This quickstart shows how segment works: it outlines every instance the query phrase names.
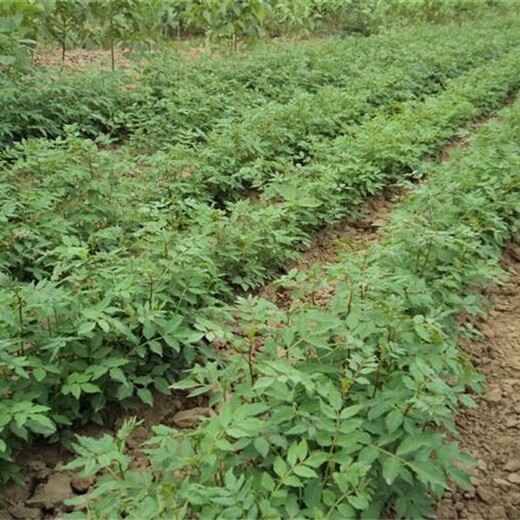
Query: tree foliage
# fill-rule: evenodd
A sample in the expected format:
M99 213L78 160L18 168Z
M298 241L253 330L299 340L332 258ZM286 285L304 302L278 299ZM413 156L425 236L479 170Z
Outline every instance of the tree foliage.
M63 58L69 48L79 46L99 46L112 50L118 46L135 49L151 48L167 39L202 35L213 41L225 41L235 48L241 40L257 40L264 37L333 29L340 32L370 34L384 27L412 22L436 22L465 19L480 15L487 10L513 8L506 0L394 0L153 0L4 0L0 6L0 66L5 68L27 64L31 49L39 42L53 42L61 48Z

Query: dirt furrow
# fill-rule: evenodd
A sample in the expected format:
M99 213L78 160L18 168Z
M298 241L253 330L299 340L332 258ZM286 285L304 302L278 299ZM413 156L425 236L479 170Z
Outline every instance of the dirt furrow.
M318 270L320 276L325 276L326 265L331 265L339 261L340 255L352 251L359 251L378 241L380 236L379 229L387 223L390 214L398 202L401 196L405 194L405 190L398 187L392 187L379 195L371 197L365 201L359 209L358 216L339 223L321 230L311 245L295 260L285 266L284 271L289 272L294 269L306 274L312 270ZM258 295L273 302L282 309L286 309L295 304L294 295L279 286L277 280L258 290ZM326 287L317 291L316 298L324 305L331 294L331 288Z
M492 305L489 315L480 319L476 325L484 336L478 341L465 342L461 347L470 357L477 370L485 376L485 393L475 397L478 407L461 410L456 422L460 433L459 440L462 448L476 459L477 465L469 470L474 488L468 491L456 490L447 494L438 506L438 520L520 520L520 246L517 242L506 247L503 265L509 275L505 285L492 287L486 292Z
M407 192L403 187L395 185L386 189L383 193L370 197L359 207L355 218L350 218L322 229L316 236L309 247L303 251L297 259L285 265L281 271L286 273L294 269L305 273L317 268L323 275L327 266L338 262L340 255L348 252L366 249L370 244L378 241L380 237L379 231L387 222L392 211ZM448 161L455 150L469 146L472 136L496 116L498 111L482 115L474 120L454 138L440 148L434 158L435 162L439 163ZM277 286L277 281L275 280L256 291L258 295L273 302L282 308L288 308L293 304L291 295ZM504 100L503 107L511 106L516 98L516 94L512 94ZM328 299L326 294L323 303Z

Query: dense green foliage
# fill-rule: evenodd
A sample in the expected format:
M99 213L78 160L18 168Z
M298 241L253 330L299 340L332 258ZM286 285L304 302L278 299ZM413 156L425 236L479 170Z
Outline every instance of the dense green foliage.
M158 43L181 37L202 35L212 40L229 42L236 48L239 39L258 39L263 37L333 29L341 32L370 34L388 26L421 22L435 22L461 20L486 14L493 15L514 8L508 0L3 0L0 4L0 68L15 68L27 63L38 42L52 42L60 47L63 60L68 49L80 46L109 48L112 52L112 67L114 67L114 49L118 46L136 49L150 49Z
M81 457L68 467L84 467L86 476L108 467L118 469L103 477L92 494L75 502L89 501L89 518L124 515L133 518L379 518L392 506L399 517L424 518L432 513L428 494L442 495L450 480L467 487L470 481L457 463L470 461L442 431L455 431L453 418L457 405L475 405L463 392L478 381L458 348L456 317L461 312L480 313L482 301L475 290L497 275L497 260L504 242L517 227L520 214L520 102L478 134L472 145L441 166L426 165L432 179L414 191L394 217L383 242L364 253L350 254L330 270L327 279L303 284L308 293L332 283L336 286L335 297L325 309L308 303L284 313L265 301L255 299L241 300L228 311L227 321L237 320L243 334L225 334L233 353L224 362L194 368L190 377L175 387L212 393L211 403L219 406L219 413L192 432L180 432L158 425L146 451L153 465L146 473L129 471L129 458L124 452L124 430L119 441L80 439L77 449ZM253 362L241 353L249 350L260 336L265 347ZM216 321L212 333L222 328Z
M172 384L206 394L221 413L188 436L158 427L150 473L136 475L129 470L122 431L119 440L81 441L79 463L89 473L117 464L119 477L106 478L90 499L92 515L136 518L203 517L371 518L394 505L399 516L418 517L428 513L427 493L440 493L447 477L466 482L453 461L462 457L454 445L446 445L439 428L452 429L452 413L458 403L472 403L461 393L476 380L456 348L455 315L462 310L478 312L479 300L471 291L496 272L490 267L518 215L518 106L478 138L471 149L438 170L397 215L386 241L363 255L350 255L323 282L337 284L337 296L326 310L309 305L285 313L266 302L249 298L230 306L237 292L250 290L270 278L322 226L354 214L360 202L387 186L438 168L426 162L472 120L495 109L520 87L517 18L511 16L492 20L344 38L261 47L243 55L203 58L192 64L166 54L123 74L38 71L1 77L0 168L0 480L13 477L15 453L40 435L58 439L79 421L103 422L109 407L139 400L152 405L154 392L170 393ZM33 21L45 16L55 38L71 39L86 8L101 11L102 2L24 1ZM112 13L107 21L80 27L106 27L111 45L129 21ZM222 361L208 344L223 337L239 355ZM134 15L146 2L129 0L109 3ZM260 337L266 348L252 364L251 348ZM302 276L292 272L282 283L290 286ZM434 9L437 2L416 2ZM320 282L310 280L309 292Z
M133 154L131 145L113 150L102 145L78 136L78 131L89 134L89 127L74 125L58 140L29 140L5 152L0 186L2 227L0 232L1 308L3 395L0 426L4 457L34 434L50 434L80 419L101 421L107 402L121 402L135 395L151 403L151 389L166 392L182 368L193 362L204 334L199 329L218 299L230 297L237 288L249 288L266 279L307 240L309 231L346 214L368 194L418 168L422 158L451 137L468 120L499 105L501 99L520 85L515 72L520 64L520 54L510 43L512 32L504 31L495 39L464 36L466 53L458 52L463 44L454 28L448 45L445 31L439 31L436 51L430 50L435 38L432 33L424 44L406 40L407 56L396 70L379 66L391 53L404 54L394 35L385 38L396 50L381 49L381 36L363 42L364 53L374 44L373 61L353 65L346 81L311 92L312 78L330 77L333 66L326 63L317 72L304 67L287 87L270 92L269 99L293 95L286 104L268 100L265 92L255 94L274 106L258 117L264 122L255 126L248 103L233 90L241 91L239 82L221 87L224 96L237 106L234 124L231 111L216 119L209 136L197 146L202 160L213 156L213 164L226 163L228 168L186 177L180 145L168 146L144 162ZM212 191L211 185L239 199L251 183L263 189L258 198L245 197L217 208L199 190ZM327 93L346 99L341 118L325 132ZM269 169L244 167L255 155L259 157L276 147L279 158ZM227 145L234 128L254 146L244 157ZM331 63L335 64L354 42L323 43L332 52ZM312 157L300 163L298 145L306 136L315 147ZM177 110L198 115L198 97ZM311 47L302 45L293 58L304 62ZM374 83L374 100L366 100L367 80ZM210 73L211 67L205 63L189 77ZM89 82L74 80L78 88L89 89ZM299 107L307 107L306 119L299 118ZM274 129L260 138L257 132L265 127ZM136 134L135 145L145 141L145 134ZM484 29L478 24L473 28L478 36ZM319 118L311 127L300 123ZM252 65L246 62L241 80ZM321 104L308 102L320 95ZM310 91L301 93L301 83ZM285 133L274 133L278 125Z
M403 101L426 96L442 89L446 81L489 59L501 57L516 40L516 24L507 18L500 18L495 21L473 26L470 31L462 32L455 27L431 27L376 36L366 39L352 38L278 47L275 54L269 46L243 56L203 58L195 63L186 63L167 54L151 61L138 80L131 74L58 74L50 72L38 72L18 78L0 77L0 103L3 108L0 126L0 147L21 139L34 136L57 137L64 134L65 127L73 123L83 136L94 137L104 132L115 138L133 135L133 145L148 153L160 148L163 153L144 159L144 167L192 171L190 191L200 189L209 179L217 190L222 171L231 170L244 178L244 169L254 172L278 168L280 162L306 162L316 142L349 131L351 127L377 112L398 110ZM382 77L381 66L387 69Z

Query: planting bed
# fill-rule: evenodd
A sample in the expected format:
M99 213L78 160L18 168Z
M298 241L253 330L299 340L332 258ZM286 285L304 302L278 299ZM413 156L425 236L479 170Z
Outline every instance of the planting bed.
M427 28L379 35L281 46L279 56L262 49L242 58L205 57L192 64L157 59L137 74L45 76L46 100L29 87L21 116L7 110L0 135L4 147L0 160L0 396L0 479L17 478L19 454L45 440L70 442L72 432L99 434L120 427L117 437L81 438L67 471L83 469L82 478L57 471L53 462L69 458L54 451L26 468L24 489L9 484L5 509L14 518L70 513L76 517L107 518L373 518L388 514L416 518L434 514L433 497L441 497L439 515L486 515L497 504L487 492L496 485L509 494L518 485L512 465L486 477L471 469L478 491L455 491L470 486L471 459L451 439L482 417L465 411L455 420L457 409L474 406L472 395L483 387L466 354L474 349L460 318L483 313L482 288L500 277L497 261L507 240L517 231L520 212L520 104L512 99L520 86L517 20L512 17L457 26ZM461 443L478 458L479 470L493 470L509 452L505 442L487 463L471 436ZM503 403L503 395L518 384L511 373L503 384L493 379L498 369L491 360L489 403ZM35 78L5 78L4 100ZM141 427L129 418L132 409L147 420ZM517 505L512 498L503 509L510 516ZM318 233L322 239L300 256Z

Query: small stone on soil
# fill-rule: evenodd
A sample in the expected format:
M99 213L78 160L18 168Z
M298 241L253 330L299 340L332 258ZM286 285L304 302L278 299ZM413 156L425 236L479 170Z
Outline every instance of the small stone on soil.
M477 462L477 466L479 469L484 471L487 470L488 466L484 460L480 459Z
M496 478L495 477L494 482L498 487L508 489L511 487L511 483L503 479L499 478Z
M490 520L493 519L506 519L507 517L505 509L503 506L494 506L490 508Z
M93 484L95 480L95 477L84 478L80 477L74 473L70 478L70 485L73 491L77 494L85 494Z
M520 472L516 472L518 473L511 473L507 478L508 481L514 484L520 484Z
M14 519L25 520L36 520L41 518L41 510L36 508L30 508L19 505L10 509L9 508L9 513Z
M437 512L437 516L439 520L457 520L458 515L453 503L451 501L443 500L438 505Z
M503 468L505 471L512 472L516 472L520 470L520 459L512 459L505 464Z
M197 407L195 408L178 412L172 417L172 421L176 427L183 429L192 428L196 427L199 421L202 416L210 416L211 412L209 408Z
M42 481L46 479L49 475L51 473L51 469L41 460L32 460L28 465L29 470L34 473L34 475L38 480Z
M493 493L483 488L478 488L477 490L477 494L482 501L486 503L490 503L493 497Z
M501 401L502 397L502 390L498 387L494 387L496 388L490 389L490 390L485 397L485 399L489 402L496 403Z
M34 496L25 502L29 506L33 506L47 509L51 509L65 500L73 497L73 492L71 486L71 481L70 477L64 474L55 474L50 476L46 484L40 484L36 489Z

